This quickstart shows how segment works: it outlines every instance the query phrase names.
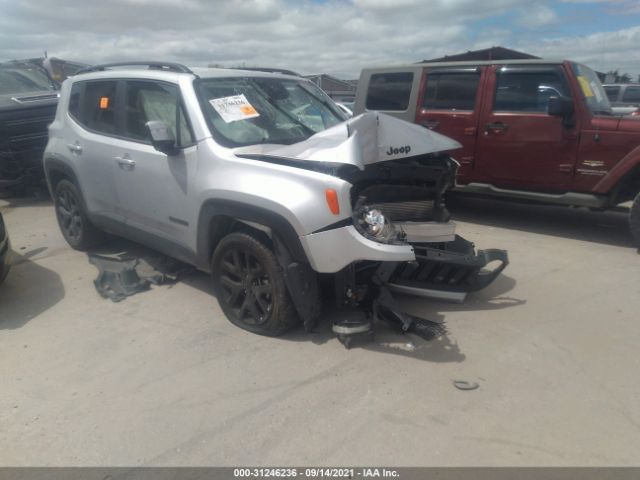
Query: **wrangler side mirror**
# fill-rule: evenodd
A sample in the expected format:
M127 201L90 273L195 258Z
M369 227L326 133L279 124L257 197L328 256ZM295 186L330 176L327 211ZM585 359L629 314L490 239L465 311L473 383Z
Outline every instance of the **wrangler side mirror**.
M562 123L565 128L571 128L576 125L573 117L574 107L573 101L570 97L562 96L551 96L548 101L548 115L562 117Z
M176 140L172 130L166 122L155 120L146 122L146 126L149 132L152 144L155 149L170 156L176 155L180 150L176 145Z
M551 96L548 101L548 114L554 116L559 116L564 117L568 116L572 114L574 110L573 100L569 97L561 96Z

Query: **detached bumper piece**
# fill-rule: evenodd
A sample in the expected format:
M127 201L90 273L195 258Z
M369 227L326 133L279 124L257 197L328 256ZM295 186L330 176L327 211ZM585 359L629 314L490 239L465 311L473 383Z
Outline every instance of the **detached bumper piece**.
M416 260L399 264L388 280L388 288L396 292L458 302L464 301L468 293L483 289L493 282L508 264L508 255L505 250L491 249L475 251L474 244L457 235L454 241L440 244L414 244ZM500 262L492 271L486 268L491 262Z
M482 289L494 281L508 264L507 251L494 249L475 251L474 244L457 235L454 241L444 243L414 244L416 260L412 262L382 262L370 265L374 270L368 282L358 281L353 266L345 270L342 283L336 283L336 293L345 292L347 300L340 303L343 307L341 316L333 322L333 330L341 342L348 348L359 338L371 339L375 321L382 321L398 329L403 333L413 333L429 341L448 333L443 322L420 318L406 313L392 295L393 291L428 297L462 302L468 293ZM492 270L486 267L493 262L499 262Z

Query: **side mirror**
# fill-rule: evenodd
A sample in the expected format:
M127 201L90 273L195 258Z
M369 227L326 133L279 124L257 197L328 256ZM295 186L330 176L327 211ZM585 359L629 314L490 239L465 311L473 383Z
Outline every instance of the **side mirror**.
M551 96L548 101L548 114L554 116L567 117L573 113L574 109L573 101L570 97L560 96Z
M171 129L168 124L162 121L155 120L153 121L147 121L146 126L150 135L152 144L155 149L170 156L175 155L179 152L179 148L176 145L176 140L172 130Z

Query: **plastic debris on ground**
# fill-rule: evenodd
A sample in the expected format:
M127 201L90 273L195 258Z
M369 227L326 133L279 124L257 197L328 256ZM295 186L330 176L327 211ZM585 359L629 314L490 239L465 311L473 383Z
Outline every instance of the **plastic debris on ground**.
M116 256L111 256L89 253L89 262L99 270L98 276L94 281L95 288L103 298L109 298L115 303L137 293L149 290L153 285L175 284L181 276L194 270L193 268L168 257L159 255L155 257L136 258Z

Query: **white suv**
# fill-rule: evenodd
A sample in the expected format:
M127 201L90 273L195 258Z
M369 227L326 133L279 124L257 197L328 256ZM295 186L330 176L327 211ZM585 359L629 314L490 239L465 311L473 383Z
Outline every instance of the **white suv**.
M114 64L92 67L65 81L44 157L44 166L61 231L72 248L86 249L101 239L102 230L129 238L212 273L215 293L225 314L236 325L259 334L278 335L302 320L310 330L320 314L319 276L333 281L339 306L355 307L362 315L347 314L334 328L342 337L370 330L374 318L396 319L405 331L416 326L415 320L399 311L388 291L397 290L457 300L492 281L508 262L504 251L474 252L472 244L456 236L442 200L443 192L453 184L457 163L444 152L458 147L457 142L417 126L378 113L369 113L347 120L332 100L311 82L293 75L225 69L192 69L176 64L152 62L141 64ZM492 273L479 270L495 258L502 264Z

